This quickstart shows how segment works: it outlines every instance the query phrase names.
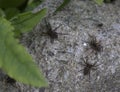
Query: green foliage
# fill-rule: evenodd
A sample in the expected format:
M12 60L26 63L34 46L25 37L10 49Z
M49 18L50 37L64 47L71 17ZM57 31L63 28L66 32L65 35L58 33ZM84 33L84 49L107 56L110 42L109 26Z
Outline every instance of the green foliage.
M103 1L105 0L93 0L99 5L103 4Z
M39 71L39 70L33 61L30 55L26 52L25 48L18 43L18 41L12 36L14 35L12 31L14 30L14 28L11 24L10 22L5 19L0 17L0 46L0 67L11 77L17 80L18 81L28 84L38 87L45 86L47 86L47 84L43 76L42 75L41 71Z
M71 0L64 0L62 4L55 10L54 14L57 12L62 10L70 1Z
M13 8L17 7L23 4L26 0L0 0L0 8L11 8L9 7Z
M15 28L15 30L14 30L16 34L14 35L19 35L19 33L22 33L26 32L31 31L36 24L43 18L46 14L47 9L42 9L42 10L36 13L28 12L23 13L16 16L10 20L12 23L12 24Z
M25 11L29 11L33 9L37 6L41 4L44 0L29 0L27 7L26 7Z
M0 10L0 17L5 17L6 16L3 10L1 8Z
M16 8L9 8L5 9L6 18L9 19L10 19L20 13L20 11Z

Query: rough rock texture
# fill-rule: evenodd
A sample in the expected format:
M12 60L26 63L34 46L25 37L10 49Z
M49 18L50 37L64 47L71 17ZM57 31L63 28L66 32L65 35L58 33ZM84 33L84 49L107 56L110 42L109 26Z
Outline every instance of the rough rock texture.
M39 24L34 29L32 32L25 34L21 40L22 44L26 47L28 51L33 57L38 65L42 70L49 83L49 87L47 88L36 88L17 83L17 88L10 85L3 85L3 82L0 81L0 88L5 86L6 88L5 89L1 88L0 92L120 92L120 0L116 0L116 2L112 4L104 4L100 6L99 6L90 0L71 0L71 1L63 10L59 12L55 15L51 15L59 4L60 5L61 0L46 0L43 4L36 8L34 11L38 11L40 9L44 7L48 7L48 13L47 17L49 22L50 22L52 29L53 29L62 24L56 31L58 34L58 39L54 40L52 44L50 38L51 37L44 35L41 34L49 29L45 26L44 20ZM103 48L102 52L101 52L97 54L93 53L86 42L90 40L89 34L94 35L98 41L100 41L101 45ZM90 72L90 77L88 76L84 76L82 69L85 67L81 64L83 62L82 57L88 57L88 62L91 63L98 62L96 63L100 66L96 66L97 70L93 71ZM103 26L99 26L102 22ZM88 50L85 49L88 48Z

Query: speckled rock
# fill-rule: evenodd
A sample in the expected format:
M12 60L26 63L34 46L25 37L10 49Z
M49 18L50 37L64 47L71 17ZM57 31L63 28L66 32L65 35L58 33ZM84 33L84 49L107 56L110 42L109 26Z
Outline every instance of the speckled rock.
M63 1L61 0L46 0L43 4L39 6L34 10L35 12L39 10L44 7L48 7L48 13L47 17L49 22L50 22L52 29L54 29L61 24L62 24L56 31L58 34L58 39L55 39L53 43L52 42L51 44L50 37L45 35L43 37L42 33L47 31L48 29L45 24L44 20L36 26L32 32L24 34L24 35L21 40L22 44L26 47L28 51L36 61L37 65L41 68L47 80L48 80L49 86L48 88L36 88L24 85L19 83L17 84L19 87L19 92L119 92L120 90L120 0L118 0L113 4L104 4L100 6L99 6L90 0L71 0L71 1L63 10L59 12L55 15L52 15L52 14L56 8ZM96 54L93 52L91 50L86 42L90 39L88 34L94 35L98 41L100 41L101 45L103 49L100 53ZM97 62L100 66L96 66L97 70L93 71L90 72L90 77L88 76L84 76L82 69L85 67L81 64L83 62L82 57L88 57L88 62L91 63ZM9 90L7 91L1 91L0 89L0 92L14 92ZM101 27L100 24L104 24ZM88 50L85 49L88 48ZM1 86L1 81L0 84Z

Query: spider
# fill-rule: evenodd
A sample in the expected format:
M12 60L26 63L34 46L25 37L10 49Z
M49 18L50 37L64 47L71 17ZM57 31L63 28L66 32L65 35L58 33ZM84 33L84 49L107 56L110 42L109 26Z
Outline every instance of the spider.
M88 75L89 77L89 81L90 79L90 72L93 70L97 70L97 68L95 68L101 64L98 64L97 66L97 62L95 62L92 64L88 62L88 58L86 59L82 58L83 62L81 65L83 65L85 67L81 70L79 71L83 71L83 75L85 76Z
M16 84L16 80L7 75L5 75L5 77L4 81L5 85L11 85L13 87L18 88Z
M6 83L13 84L17 83L16 82L16 80L8 76L7 75L6 82Z
M63 24L61 24L57 27L54 29L53 30L50 24L47 20L46 18L45 20L46 25L47 29L47 32L43 34L45 34L49 36L50 38L50 42L53 43L55 39L58 39L58 33L55 31Z
M96 53L94 54L98 54L97 53L102 51L102 49L103 49L101 44L100 41L97 41L96 37L92 35L88 34L89 36L89 40L85 42L88 43L89 47L93 50L91 51Z
M103 23L99 23L98 25L97 23L97 27L101 28L103 25Z

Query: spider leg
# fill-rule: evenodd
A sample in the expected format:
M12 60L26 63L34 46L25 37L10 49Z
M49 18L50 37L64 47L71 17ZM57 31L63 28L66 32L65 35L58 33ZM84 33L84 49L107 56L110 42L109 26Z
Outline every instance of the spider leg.
M45 18L45 21L46 25L48 28L51 27L51 26L47 18Z
M84 70L85 69L81 69L79 72Z
M93 36L92 35L88 33L88 35L91 39Z
M50 38L51 45L52 44L54 43L54 39Z
M55 31L63 24L61 24L52 31Z
M83 66L87 66L83 63L79 63Z
M100 65L102 64L98 64L93 67L96 67Z
M83 62L79 62L79 64L83 65L81 66L86 66L86 64L83 58L81 58Z
M46 32L42 32L41 35L42 36L47 36L47 33Z
M55 30L52 30L51 24L50 23L48 19L49 18L45 18L45 20L46 28L51 31L53 31Z
M88 75L89 77L89 81L90 83L91 76L90 75L90 71Z
M84 58L80 58L83 60L84 64L87 64L88 57L86 60Z
M97 68L93 67L94 68L90 68L93 70L97 70Z
M63 33L57 33L60 35L67 35L69 34Z
M94 68L97 62L94 62L93 64Z

